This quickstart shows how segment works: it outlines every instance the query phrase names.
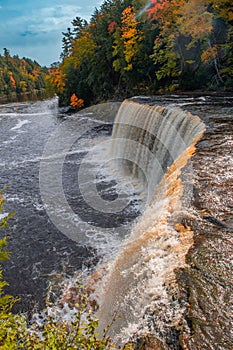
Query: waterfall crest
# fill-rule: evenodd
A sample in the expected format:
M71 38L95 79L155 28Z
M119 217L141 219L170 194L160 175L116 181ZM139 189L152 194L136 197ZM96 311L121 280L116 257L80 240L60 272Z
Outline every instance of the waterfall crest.
M124 175L141 182L144 191L147 187L147 205L145 210L114 260L110 262L105 275L102 279L98 288L100 330L111 322L113 317L117 316L110 330L111 335L120 343L124 342L135 333L139 334L151 331L162 340L168 336L172 325L178 324L184 310L176 297L178 293L174 269L179 268L185 265L185 256L193 241L193 231L182 223L185 199L189 201L191 194L184 191L184 185L181 179L182 170L187 164L195 151L195 145L202 136L205 129L204 125L199 118L177 108L167 108L159 106L142 105L131 101L124 101L121 106L116 117L113 129L111 155L116 161L118 170ZM189 168L188 183L192 173ZM153 313L153 326L150 320Z
M195 139L199 135L203 132L204 126L199 117L191 115L191 113L184 111L179 108L173 108L140 104L135 102L126 100L122 104L115 119L112 137L112 146L111 150L112 158L116 160L118 170L125 175L130 175L133 179L138 179L147 190L148 203L153 196L157 186L168 169L178 157Z

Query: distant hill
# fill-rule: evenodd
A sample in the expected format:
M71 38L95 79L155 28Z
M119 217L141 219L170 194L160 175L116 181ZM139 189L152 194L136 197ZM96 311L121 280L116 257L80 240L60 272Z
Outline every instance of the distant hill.
M0 102L20 101L21 100L34 99L42 97L45 93L45 78L48 73L47 67L41 67L37 62L25 57L21 58L17 55L11 56L9 51L5 47L3 55L0 55Z

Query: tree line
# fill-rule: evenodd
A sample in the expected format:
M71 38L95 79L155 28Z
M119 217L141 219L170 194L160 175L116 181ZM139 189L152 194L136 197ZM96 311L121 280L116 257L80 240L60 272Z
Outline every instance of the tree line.
M207 89L214 90L233 90L233 1L221 0L153 0L149 3L145 0L105 0L101 7L94 12L89 23L80 17L76 17L63 35L62 44L61 62L53 65L47 78L48 91L58 94L62 105L69 105L71 96L76 97L87 105L105 100L140 94L150 94L183 90Z
M45 90L46 86L46 77L48 73L48 69L44 67L43 69L37 62L25 57L21 59L18 55L11 56L9 51L5 47L4 50L3 55L0 55L0 98L5 101L16 100L19 98L28 94L31 95L36 95L41 91Z

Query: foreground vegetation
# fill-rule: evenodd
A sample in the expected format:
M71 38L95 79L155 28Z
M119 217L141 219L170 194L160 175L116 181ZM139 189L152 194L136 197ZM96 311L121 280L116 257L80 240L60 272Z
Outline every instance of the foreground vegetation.
M82 286L77 287L78 292L75 306L71 310L66 304L62 309L51 305L42 313L37 317L37 321L32 324L28 325L26 317L24 315L12 313L12 308L18 299L4 293L4 289L7 285L3 278L2 266L0 266L0 350L56 350L60 349L65 350L90 350L95 349L99 350L110 349L116 349L116 347L107 335L108 328L101 337L97 334L98 320L95 315L96 308L95 304L89 299ZM10 254L7 250L7 237L0 237L0 261L6 260L10 258ZM12 214L0 219L0 229L4 227L8 227L7 221L11 218ZM0 191L0 212L2 212L4 201L4 197ZM129 344L124 347L125 350L133 350L132 346Z
M70 98L77 98L77 108L81 104L80 99L87 105L108 99L126 97L140 93L149 94L179 90L209 89L226 91L233 89L233 2L226 0L151 0L151 3L146 0L105 0L100 9L96 9L89 23L79 17L74 18L72 25L63 35L63 50L61 54L61 63L54 64L47 79L48 91L58 94L61 104L66 105L70 103Z
M0 101L16 101L21 99L25 99L28 94L29 98L33 98L40 97L43 91L45 92L46 83L45 82L48 71L46 67L42 68L37 62L32 60L28 58L19 58L17 55L11 56L9 51L5 47L3 54L4 55L0 55Z

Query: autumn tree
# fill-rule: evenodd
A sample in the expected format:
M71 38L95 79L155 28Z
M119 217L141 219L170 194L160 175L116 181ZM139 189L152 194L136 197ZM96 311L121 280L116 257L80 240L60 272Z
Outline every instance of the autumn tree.
M154 44L154 51L151 57L154 63L156 71L156 78L160 81L160 85L163 86L163 84L171 86L173 79L178 78L181 74L183 61L179 51L174 49L178 43L179 32L177 27L176 20L178 18L181 16L181 10L185 0L175 1L177 0L172 0L171 2L154 0L152 2L152 6L146 10L149 19L155 21L155 25L158 29L158 34L155 39Z
M52 93L52 91L55 93L60 93L60 95L63 91L65 86L65 80L66 76L65 75L59 67L54 67L56 68L51 68L49 71L50 74L49 74L46 79L48 90L49 88Z
M120 70L123 74L123 71L131 71L133 68L133 61L135 57L138 53L140 49L139 43L142 41L143 37L137 27L138 23L133 9L130 5L122 13L121 22L121 26L116 32L114 36L115 38L113 48L113 56L117 58L113 61L113 66L116 70ZM122 55L123 60L117 57Z
M12 72L7 73L9 74L11 84L13 87L15 91L16 89L16 82L13 76Z
M75 93L70 97L70 104L71 106L77 108L75 109L79 109L83 107L84 105L84 100L77 97Z
M224 54L222 48L223 37L229 30L228 25L222 26L222 30L220 35L219 24L224 19L222 18L220 22L216 20L227 6L223 6L224 1L221 1L221 5L217 5L215 1L207 0L191 0L187 1L183 0L178 1L174 0L166 1L152 0L152 6L147 11L150 18L156 21L156 24L159 28L159 34L155 40L153 59L156 66L156 77L160 80L171 86L174 79L178 79L181 86L185 87L185 82L190 83L190 76L192 76L193 87L195 87L195 79L197 84L208 81L208 79L199 78L207 75L211 76L219 85L224 83L221 73L221 64ZM214 11L217 6L218 12ZM224 16L226 21L227 15Z
M82 31L82 35L79 36L74 42L74 46L72 52L72 54L75 59L75 64L78 68L82 63L86 61L91 60L95 52L96 46L96 45L90 33L86 30Z
M69 104L73 94L84 100L86 106L90 104L113 98L119 98L141 93L153 94L158 91L171 91L175 89L190 90L198 88L232 88L233 83L233 28L233 3L228 0L151 0L151 5L145 0L105 0L99 9L95 9L89 23L76 16L64 38L63 45L62 62L56 67L59 71L51 72L52 77L47 79L58 95L61 104ZM31 79L35 79L35 74L31 72Z
M91 19L90 23L89 30L96 44L95 56L93 56L88 76L88 81L91 87L93 87L93 96L96 101L100 101L101 98L105 100L116 94L120 73L113 69L113 61L114 59L112 54L113 50L113 45L114 39L113 35L114 31L109 30L109 24L115 22L116 27L120 24L122 11L130 4L131 0L116 0L114 1L106 1L101 5L100 9L96 9Z
M68 101L69 101L72 94L75 93L82 98L83 98L85 94L85 100L87 101L87 105L89 100L88 95L90 95L88 84L88 73L90 64L92 61L96 46L89 32L85 29L79 32L79 36L73 41L73 47L70 56L63 59L63 61L59 68L62 86L62 90L60 92L60 99L61 105ZM57 87L55 91L58 91ZM51 83L54 84L54 81Z
M127 90L132 88L137 82L137 78L135 74L137 70L141 52L142 52L144 36L143 31L139 27L139 21L137 20L135 11L133 6L128 6L123 10L121 18L121 22L119 26L115 26L112 31L110 24L109 31L114 33L113 34L114 41L113 46L113 67L116 72L120 72L120 77L118 89L120 89L121 79L125 82Z
M220 73L219 50L219 46L216 42L214 35L214 30L213 23L214 13L208 11L209 4L209 0L192 0L184 5L183 12L182 20L179 26L180 33L187 37L192 38L187 48L190 48L197 45L201 46L201 51L200 53L201 61L207 64L212 62L216 73L215 76L217 82L224 83Z
M0 96L10 100L14 100L21 96L26 92L32 94L36 97L37 92L45 90L45 77L48 72L47 68L42 68L38 63L27 58L20 59L18 55L11 56L9 51L5 47L3 55L0 55Z

